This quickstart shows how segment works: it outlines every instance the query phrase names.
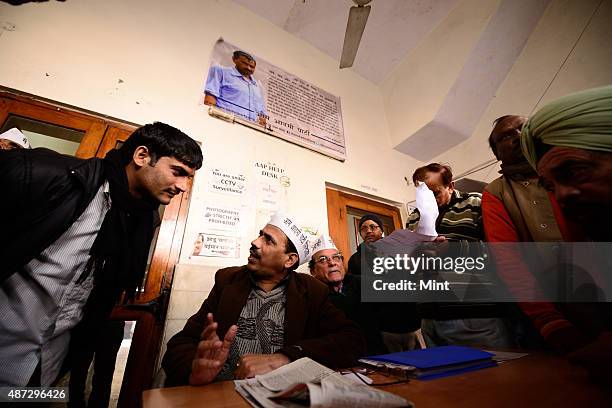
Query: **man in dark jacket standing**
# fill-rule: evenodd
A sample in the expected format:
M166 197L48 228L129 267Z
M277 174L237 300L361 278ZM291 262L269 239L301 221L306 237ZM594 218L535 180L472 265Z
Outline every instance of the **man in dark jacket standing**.
M385 347L391 352L397 352L414 349L417 343L417 339L414 332L420 328L420 319L416 312L416 304L407 302L386 302L373 305L376 310L378 325L380 329ZM348 274L361 275L362 262L372 262L362 258L362 246L375 242L383 238L383 222L376 214L364 214L359 221L359 227L360 235L364 242L358 246L357 250L350 258L348 264Z
M372 243L380 240L383 236L383 224L380 218L374 214L366 214L360 218L359 225L359 231L364 243ZM357 247L357 251L349 258L348 265L348 272L354 275L361 275L361 248L363 244L361 244Z
M219 380L247 378L266 373L302 357L308 357L332 368L351 367L365 350L364 341L356 325L351 322L329 300L327 287L309 275L293 272L298 265L306 260L310 252L307 237L291 218L277 213L260 232L259 237L252 241L247 265L222 269L216 273L214 286L198 312L189 318L184 328L170 340L162 362L167 377L166 386L187 385L200 385Z
M149 249L158 217L158 204L168 204L173 197L186 189L187 181L202 164L202 153L197 143L179 130L162 123L155 123L138 128L120 149L109 152L105 159L83 160L44 149L0 151L0 181L6 198L0 202L0 212L4 215L0 240L0 316L0 386L49 386L55 382L67 353L71 330L86 316L96 321L105 319L123 291L131 298L143 278Z

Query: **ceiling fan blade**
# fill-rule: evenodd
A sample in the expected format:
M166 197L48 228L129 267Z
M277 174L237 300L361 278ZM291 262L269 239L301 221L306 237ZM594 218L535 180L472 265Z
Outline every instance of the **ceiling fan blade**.
M360 43L371 8L371 6L352 6L350 9L342 53L340 63L340 68L352 67Z

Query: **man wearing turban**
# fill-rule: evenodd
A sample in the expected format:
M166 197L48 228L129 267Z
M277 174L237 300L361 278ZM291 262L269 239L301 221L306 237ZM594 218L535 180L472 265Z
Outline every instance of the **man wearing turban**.
M572 94L556 100L543 107L523 127L521 138L522 149L529 162L538 172L545 188L554 191L555 197L568 220L582 226L588 239L596 241L608 241L612 230L612 218L609 213L612 208L612 86L606 86Z
M553 192L567 220L575 224L573 241L587 240L609 242L612 229L612 220L610 216L612 208L612 86L605 86L572 94L556 100L541 108L524 126L521 135L521 144L524 155L537 171L544 187ZM598 303L582 304L573 304L574 310L591 311L583 314L580 320L597 323L597 332L590 333L593 341L568 355L570 361L583 365L594 378L611 382L612 378L609 368L612 363L612 310L610 303ZM610 263L609 253L595 261L605 274L611 272L605 265ZM581 236L575 233L580 228Z

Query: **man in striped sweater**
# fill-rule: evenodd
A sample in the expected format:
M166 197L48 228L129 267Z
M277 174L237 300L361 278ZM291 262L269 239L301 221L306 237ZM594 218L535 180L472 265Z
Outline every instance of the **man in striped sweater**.
M504 313L500 305L493 303L470 303L466 302L456 303L423 303L419 305L419 312L423 318L421 327L427 346L456 345L475 345L491 347L511 347L513 343L505 321L501 317ZM481 194L473 192L469 193L461 192L454 188L452 171L449 166L437 163L431 163L417 169L413 175L413 181L416 185L421 182L425 183L434 194L439 210L439 215L436 221L436 230L440 236L437 241L459 242L464 243L482 241L484 238L481 209ZM407 228L414 231L418 226L420 219L420 213L416 210L408 217ZM445 256L443 247L438 249L437 256Z

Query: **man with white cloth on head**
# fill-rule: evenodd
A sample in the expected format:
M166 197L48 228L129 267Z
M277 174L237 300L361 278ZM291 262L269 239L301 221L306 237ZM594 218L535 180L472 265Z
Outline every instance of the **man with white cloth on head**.
M215 276L215 285L197 313L188 320L183 330L170 339L162 364L167 376L166 386L207 384L215 380L248 378L271 371L301 357L307 357L332 368L351 367L365 350L364 340L357 326L346 318L329 300L327 287L311 276L295 272L296 267L308 259L310 252L307 237L291 217L277 213L260 232L258 238L252 241L247 265L220 269Z

